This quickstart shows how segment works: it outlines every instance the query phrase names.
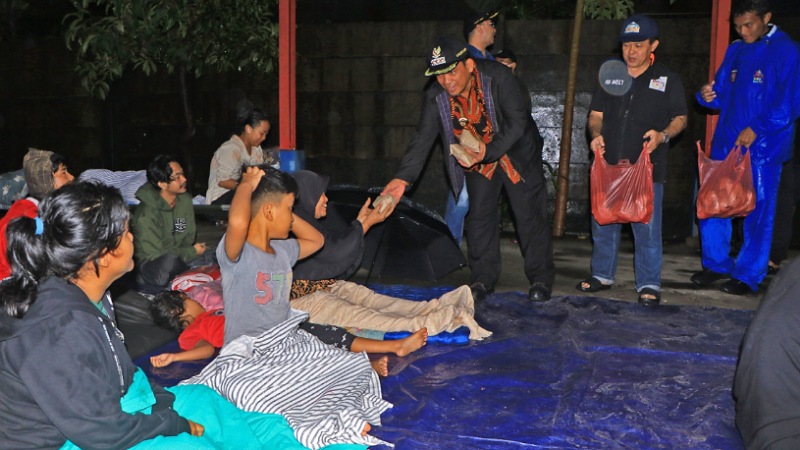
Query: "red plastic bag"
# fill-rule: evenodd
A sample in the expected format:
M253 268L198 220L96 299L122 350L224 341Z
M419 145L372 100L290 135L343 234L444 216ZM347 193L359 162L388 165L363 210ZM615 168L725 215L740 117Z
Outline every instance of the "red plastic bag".
M635 165L626 160L621 160L615 165L608 164L604 158L595 152L594 162L591 167L590 178L592 213L597 223L601 225L616 223L649 223L652 217L654 196L653 189L653 167L649 154L644 147Z
M730 152L725 159L720 161L712 160L702 149L698 140L697 144L698 150L699 188L696 204L697 215L699 219L745 216L754 210L756 203L756 197L752 177L750 152L737 147Z

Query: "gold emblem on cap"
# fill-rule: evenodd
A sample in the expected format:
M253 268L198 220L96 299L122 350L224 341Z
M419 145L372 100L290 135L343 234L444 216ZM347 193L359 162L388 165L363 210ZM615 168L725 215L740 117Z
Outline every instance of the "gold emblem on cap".
M441 47L439 46L435 47L434 47L432 54L432 57L435 58L439 57L441 54Z
M631 22L631 23L627 25L624 31L625 34L632 33L639 33L640 31L640 25L634 21Z

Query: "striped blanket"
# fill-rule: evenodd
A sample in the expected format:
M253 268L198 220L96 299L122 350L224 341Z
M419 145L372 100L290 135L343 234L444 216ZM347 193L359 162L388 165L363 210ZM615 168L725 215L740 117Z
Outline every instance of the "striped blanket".
M298 441L313 450L332 444L348 443L368 445L386 444L371 435L360 436L366 422L374 426L380 425L380 415L392 405L382 399L380 383L377 374L373 371L366 355L348 352L324 344L312 335L298 329L298 324L308 319L308 313L292 310L292 317L257 337L243 336L224 346L218 357L199 373L181 384L204 384L214 389L243 410L280 414L286 417Z

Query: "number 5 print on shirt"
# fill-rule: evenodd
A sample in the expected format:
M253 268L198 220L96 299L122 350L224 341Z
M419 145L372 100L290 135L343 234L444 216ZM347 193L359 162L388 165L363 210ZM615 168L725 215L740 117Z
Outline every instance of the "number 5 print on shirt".
M258 272L256 280L256 288L259 292L263 294L254 296L254 303L261 305L265 305L269 303L274 297L273 287L269 282L271 279L271 274L269 273Z

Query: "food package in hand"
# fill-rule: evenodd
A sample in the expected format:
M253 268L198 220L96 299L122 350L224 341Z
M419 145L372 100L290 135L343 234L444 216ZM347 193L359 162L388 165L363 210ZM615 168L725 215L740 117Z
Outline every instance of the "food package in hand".
M463 166L467 167L471 166L475 163L475 159L480 148L479 140L468 130L463 130L461 134L458 136L459 144L450 144L450 152Z
M373 208L377 209L381 214L385 211L385 209L395 204L396 200L392 196L388 194L378 196L372 203Z
M450 153L463 165L468 167L473 165L473 158L463 146L459 144L450 144Z
M478 152L480 148L479 140L470 131L465 129L458 137L459 142L462 146L470 149L474 151L474 152Z

